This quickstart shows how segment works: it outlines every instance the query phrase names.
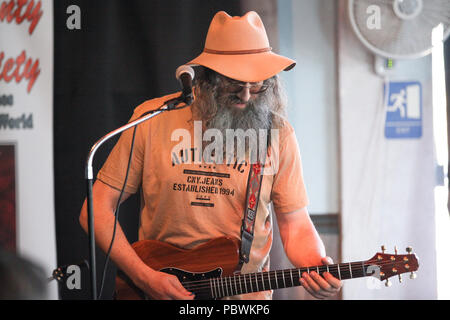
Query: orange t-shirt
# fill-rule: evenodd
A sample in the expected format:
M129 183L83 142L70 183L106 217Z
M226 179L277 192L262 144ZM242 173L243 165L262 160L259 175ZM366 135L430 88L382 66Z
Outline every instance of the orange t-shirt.
M179 133L188 134L194 142L194 124L190 107L163 113L139 125L136 133L132 161L125 192L136 193L141 186L141 215L139 231L139 239L154 239L187 249L192 248L211 239L224 236L230 236L239 239L244 211L248 177L250 165L245 162L213 164L200 161L201 154L192 149L182 154L172 152L181 140ZM274 167L273 174L264 175L260 193L260 198L254 226L254 238L251 249L249 262L243 265L241 272L245 273L265 271L269 271L269 254L272 244L272 216L270 206L271 201L277 215L288 213L307 206L308 201L302 175L301 160L297 142L293 128L286 122L285 126L279 130L279 153L278 165ZM128 162L133 129L124 132L97 176L99 180L118 190L122 188ZM177 94L167 96L147 101L136 108L132 120L147 111L155 109ZM231 297L239 299L271 299L272 291L266 291Z

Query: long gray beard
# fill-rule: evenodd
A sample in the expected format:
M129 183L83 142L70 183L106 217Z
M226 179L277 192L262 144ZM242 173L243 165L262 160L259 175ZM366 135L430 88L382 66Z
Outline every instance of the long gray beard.
M225 129L241 129L245 131L249 129L253 129L257 131L260 129L267 130L271 129L271 114L270 109L264 98L253 100L255 101L248 102L246 107L243 109L239 109L233 106L234 103L238 103L240 101L230 96L219 98L218 99L217 103L219 107L216 114L207 124L207 129L212 128L217 129L225 135Z
M244 157L248 156L251 163L255 163L262 153L266 153L267 141L270 137L270 130L272 126L272 117L268 99L262 95L251 101L249 101L244 109L239 109L233 106L234 103L240 103L239 98L234 95L225 95L216 99L217 107L217 113L206 123L206 129L216 129L222 133L223 141L223 147L222 149L223 159L228 163L235 161L241 162ZM210 142L204 140L203 145L205 149ZM254 133L251 139L246 133Z

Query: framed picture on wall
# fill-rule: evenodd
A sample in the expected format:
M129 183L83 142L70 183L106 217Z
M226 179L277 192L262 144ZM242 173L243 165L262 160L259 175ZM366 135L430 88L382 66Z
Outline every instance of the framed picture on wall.
M16 251L16 172L15 168L16 166L16 152L14 144L0 144L0 247L10 251Z

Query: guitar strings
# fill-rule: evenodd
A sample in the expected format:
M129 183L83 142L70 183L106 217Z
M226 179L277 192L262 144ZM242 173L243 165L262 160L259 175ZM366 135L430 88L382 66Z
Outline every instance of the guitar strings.
M303 269L308 269L304 267L305 268L282 270L267 271L268 278L264 280L264 272L243 274L232 276L213 278L201 280L184 282L181 284L188 290L194 290L198 292L204 290L222 293L228 292L228 286L230 286L231 293L233 293L233 286L232 281L235 282L234 286L237 293L238 286L235 281L239 280L239 287L242 288L242 279L244 275L244 285L249 280L261 284L264 290L256 290L259 291L266 291L264 283L268 281L271 287L272 281L282 281L285 285L286 273L287 273L292 275L292 279L291 284L294 284L292 270L297 273ZM334 264L332 265L328 265L329 269L335 268L334 272L338 271L338 265L341 272L350 272L350 267L347 263L341 267L341 264ZM351 270L352 278L363 276L371 276L371 274L366 274L365 270ZM398 264L398 261L390 261L376 264L376 266L386 266ZM326 267L326 265L322 266L319 266L319 273L328 272L324 270L320 270L320 268ZM300 286L300 277L297 274L295 277ZM310 267L310 271L316 271L318 267ZM353 262L353 264L363 263L363 261L358 262ZM374 264L364 264L364 267L372 265ZM246 280L245 276L249 276Z
M359 270L353 270L353 268L361 268L364 261L351 262L352 265L361 264L360 266L354 266L350 267L348 263L335 264L329 265L328 264L328 269L336 268L335 272L339 270L344 272L348 271L352 268L352 274ZM317 272L317 267L320 269L324 269L327 265L323 265L321 266L317 266L307 267L297 268L282 270L276 270L266 271L267 274L273 274L278 273L277 276L281 273L282 278L283 276L283 272L290 272L291 270L296 272L304 270L305 273L308 268L310 272L313 271ZM390 261L386 262L382 262L374 265L382 266L386 266L390 264L398 264L398 261ZM205 282L211 279L203 279L201 280L183 282L186 284L191 284ZM261 274L265 272L257 272L256 273L240 274L235 275L237 276L252 275ZM370 266L375 264L365 263L364 267ZM220 278L235 277L233 276L228 276L226 277L217 277ZM325 270L318 270L322 272L329 272ZM339 268L337 267L339 264Z
M241 280L239 280L239 286L235 280L234 289L233 286L233 278L228 277L211 279L203 284L187 285L185 289L198 293L205 290L209 293L211 291L215 297L217 291L224 296L234 295L240 293L244 293L262 291L273 289L272 286L276 289L302 285L299 281L300 277L296 276L292 278L292 281L287 280L287 284L285 278L275 278L271 276L266 279L255 276L254 279L245 280L243 285ZM358 278L364 276L368 276L363 273L358 273L353 276L353 278ZM275 280L278 282L275 286L273 282ZM283 283L283 285L279 285L278 281ZM250 291L247 285L248 282L250 286ZM266 283L269 282L267 286L269 288L266 288ZM255 283L256 291L253 285ZM226 291L228 294L223 293ZM231 294L228 293L231 290Z
M250 291L246 285L247 281L245 279L244 283L245 291L244 291L241 280L239 280L239 288L234 277L226 277L218 278L212 283L213 279L205 280L203 284L187 285L185 289L194 291L197 293L201 293L206 290L208 294L211 292L213 296L227 296L234 295L240 293L244 293L262 291L272 289L272 285L275 278L278 282L278 280L283 281L283 287L300 286L299 277L295 276L295 282L293 277L291 283L287 285L284 278L279 279L279 277L274 278L272 274L268 276L266 281L263 276L259 277L255 274L253 281L255 281L256 291L252 285L252 280L249 275L250 287ZM360 277L365 275L364 272L354 272L355 277ZM265 285L268 280L269 282L269 288L266 289ZM263 288L259 289L258 283ZM278 289L280 286L277 281L277 285ZM235 283L233 289L233 279Z
M256 277L249 282L245 280L243 285L241 280L233 285L233 278L231 277L216 278L209 281L205 281L205 285L186 286L186 289L191 291L198 295L205 294L205 293L213 298L217 298L227 296L270 290L275 289L293 287L302 285L299 281L299 276L293 277L292 281L285 282L282 278L277 277L276 280L284 284L282 285L278 284L274 285L275 278L271 276L271 277L267 279ZM352 278L358 278L365 275L362 273L356 274L356 272Z

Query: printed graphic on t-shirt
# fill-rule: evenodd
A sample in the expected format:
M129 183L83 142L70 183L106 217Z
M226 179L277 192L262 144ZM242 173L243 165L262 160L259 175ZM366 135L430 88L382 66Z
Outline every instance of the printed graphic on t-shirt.
M247 167L248 166L247 161L237 161L233 164L223 165L210 164L193 166L183 169L182 174L172 185L172 190L179 192L185 192L193 194L188 205L192 206L209 207L215 207L214 199L218 197L233 197L237 196L237 191L235 187L235 180L231 179L232 174L240 175L244 174Z

